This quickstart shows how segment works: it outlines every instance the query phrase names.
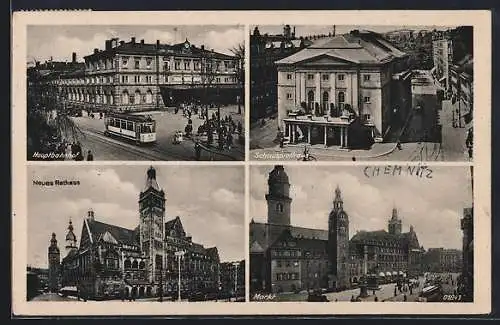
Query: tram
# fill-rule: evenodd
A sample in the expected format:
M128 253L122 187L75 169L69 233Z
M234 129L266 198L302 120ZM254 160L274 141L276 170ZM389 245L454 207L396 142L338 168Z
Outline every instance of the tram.
M115 136L133 141L137 144L147 144L156 142L156 121L149 116L135 115L115 113L108 113L105 118L105 129L104 134L107 136Z

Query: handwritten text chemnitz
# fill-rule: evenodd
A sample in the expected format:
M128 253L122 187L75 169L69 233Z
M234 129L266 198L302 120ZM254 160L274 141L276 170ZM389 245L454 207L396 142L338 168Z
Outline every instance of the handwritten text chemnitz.
M412 166L410 165L406 166L394 165L388 165L386 166L366 166L363 171L364 175L368 178L380 176L412 176L420 178L433 178L433 170L427 166L423 165L416 165Z

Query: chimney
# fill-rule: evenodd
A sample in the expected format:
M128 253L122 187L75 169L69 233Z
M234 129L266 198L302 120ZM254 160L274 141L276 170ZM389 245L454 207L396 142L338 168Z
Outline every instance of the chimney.
M111 41L111 48L115 48L118 44L118 40L120 39L116 38L112 38Z
M157 39L156 44L157 49L159 49L160 45L160 40L158 40Z
M112 47L112 40L106 40L105 43L105 50L107 51L111 49Z
M76 63L76 59L77 57L76 52L73 52L72 55L72 63Z
M144 44L144 39L141 39L140 43L143 44Z
M205 49L204 45L201 45L201 50L204 51Z
M119 43L120 45L124 45L125 43L125 41L120 41Z
M135 44L136 38L135 37L131 37L131 43L134 44Z
M97 48L94 49L94 54L98 53L99 51L99 49Z
M88 214L87 218L92 221L96 220L94 218L94 212L91 208L88 212Z

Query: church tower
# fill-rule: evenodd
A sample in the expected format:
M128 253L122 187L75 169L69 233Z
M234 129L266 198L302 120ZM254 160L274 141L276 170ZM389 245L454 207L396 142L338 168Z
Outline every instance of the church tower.
M337 186L335 190L335 197L333 203L333 208L329 215L328 226L328 250L329 266L330 280L329 287L341 288L349 286L349 218L343 207L343 201L340 188Z
M50 245L48 248L48 263L49 267L48 278L48 284L50 292L57 292L59 288L60 264L60 251L57 245L56 233L52 233L52 237L50 241Z
M68 232L65 239L66 241L65 252L65 256L67 256L70 252L72 250L77 248L76 246L77 240L76 236L73 231L75 231L74 230L71 219L69 221Z
M276 165L273 170L269 173L268 184L268 194L266 194L266 198L268 209L268 223L286 226L290 226L290 209L292 200L289 192L290 188L289 179L282 165Z
M402 222L400 218L399 220L398 214L398 210L394 207L392 210L392 215L388 223L388 230L390 234L396 235L400 235L402 231Z
M160 271L165 270L164 251L164 240L165 198L165 194L158 184L156 178L156 170L151 166L147 171L146 176L146 180L144 188L139 197L140 229L140 240L141 250L146 257L150 259L147 269L150 281L158 283L160 278Z

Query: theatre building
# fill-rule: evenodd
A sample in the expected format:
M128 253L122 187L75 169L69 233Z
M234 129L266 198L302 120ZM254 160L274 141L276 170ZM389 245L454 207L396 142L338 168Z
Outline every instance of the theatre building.
M62 263L62 287L76 287L90 297L97 299L116 298L120 295L138 297L158 296L162 287L164 295L176 295L178 289L179 273L179 259L174 252L183 251L185 255L180 259L181 291L208 290L217 290L219 279L219 255L216 247L207 248L195 242L186 234L179 216L165 223L165 194L156 181L156 171L152 166L147 172L146 183L139 197L139 224L135 229L129 229L103 222L96 217L93 211L89 211L83 222L79 245L70 220L66 237L66 250Z
M300 143L319 144L327 146L353 147L363 145L368 142L387 140L402 127L411 107L411 72L408 67L408 55L397 48L379 34L373 32L353 30L350 33L316 40L312 45L276 62L278 73L277 91L278 95L278 112L279 126L290 143L295 144Z
M117 38L106 40L104 50L95 48L93 53L85 56L85 64L82 69L67 71L50 80L56 86L59 99L66 107L94 110L133 111L145 111L174 106L182 102L208 100L221 103L236 103L237 97L243 94L237 79L242 62L237 57L205 49L204 45L198 47L186 40L177 44L161 44L159 40L154 44L145 43L144 40L137 41L133 36L130 41L126 42Z

